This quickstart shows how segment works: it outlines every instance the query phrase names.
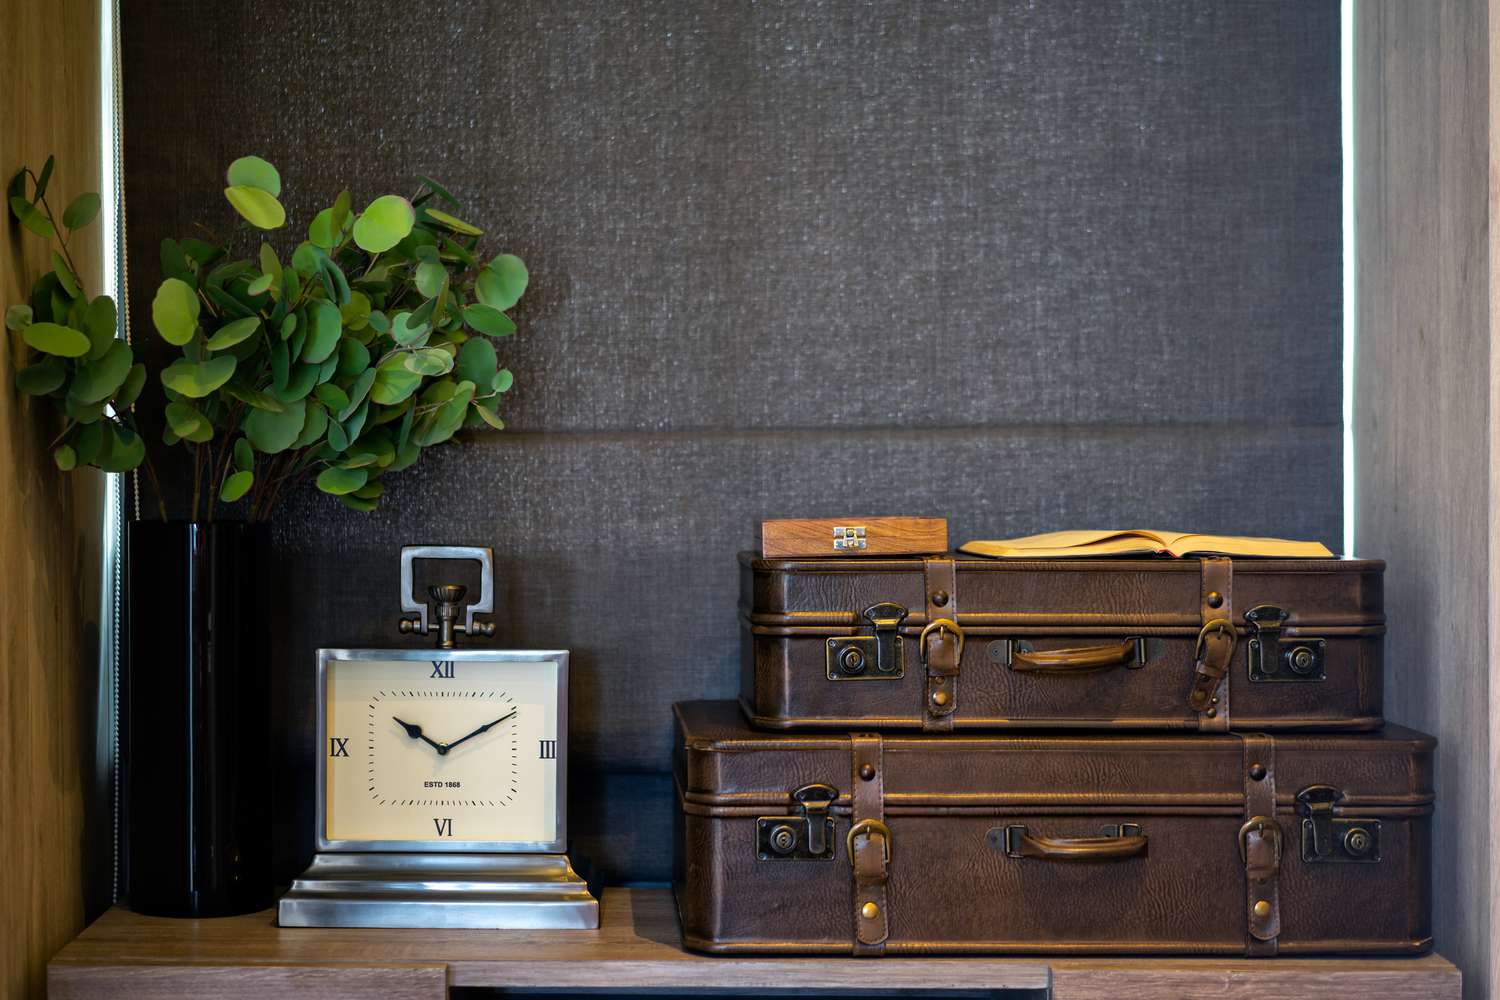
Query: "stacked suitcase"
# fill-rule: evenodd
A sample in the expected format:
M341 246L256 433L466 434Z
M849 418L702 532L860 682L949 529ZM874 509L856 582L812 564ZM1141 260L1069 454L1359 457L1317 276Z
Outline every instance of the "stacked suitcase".
M679 824L677 894L687 946L718 953L899 954L1198 954L1421 953L1431 948L1429 867L1433 739L1381 722L1382 563L1356 560L1150 559L999 561L961 556L773 559L741 555L742 701L676 705Z

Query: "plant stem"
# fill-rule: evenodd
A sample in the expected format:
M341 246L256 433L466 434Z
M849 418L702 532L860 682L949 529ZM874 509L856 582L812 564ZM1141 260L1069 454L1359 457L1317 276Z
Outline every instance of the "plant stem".
M70 254L66 240L63 235L63 228L59 226L47 202L45 194L39 199L47 217L53 228L62 252L63 257L74 277L79 283L80 294L84 292L82 285L82 278ZM34 187L38 185L39 178L27 167L26 172L31 179ZM87 299L86 293L83 298Z

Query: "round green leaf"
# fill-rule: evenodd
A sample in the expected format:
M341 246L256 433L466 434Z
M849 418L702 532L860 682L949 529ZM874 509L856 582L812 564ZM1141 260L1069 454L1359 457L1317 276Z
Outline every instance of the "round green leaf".
M122 413L128 410L135 403L144 387L146 379L146 370L144 364L138 362L132 366L119 390L116 395L112 404L117 413Z
M192 404L184 401L174 401L165 406L164 415L171 430L176 437L196 443L203 443L212 439L214 429L208 419Z
M330 250L340 242L347 231L347 214L342 229L337 228L334 208L326 208L317 214L308 226L308 238L311 243L325 250Z
M482 303L466 307L463 312L464 321L473 329L482 334L494 337L508 336L515 333L517 328L512 320L497 308Z
M102 421L100 425L102 443L92 463L105 472L123 472L137 467L145 457L144 441L128 428L109 421Z
M208 350L214 351L225 350L244 341L259 331L261 323L259 316L252 316L232 321L220 328L207 341L205 345Z
M246 291L251 295L259 295L265 293L270 289L274 279L273 275L269 273L262 273L260 276L252 280L248 285Z
M342 425L336 421L328 421L326 428L328 439L328 446L335 452L343 452L349 447L350 443L349 435Z
M160 286L152 303L153 323L163 338L173 345L181 346L186 344L193 338L201 307L195 291L187 282L177 278L166 278Z
M482 236L482 231L470 224L437 209L429 208L426 209L428 216L453 231L468 236Z
M448 352L437 348L427 348L405 355L404 365L410 371L422 376L434 376L446 374L454 368L454 358Z
M21 304L8 307L5 316L5 322L7 329L18 332L22 330L33 322L33 309L28 305Z
M390 318L390 334L397 343L405 346L415 342L428 332L429 328L425 322L412 323L412 313L403 311Z
M45 322L31 324L23 332L23 339L30 346L45 353L62 357L81 357L87 354L92 346L90 340L84 333L56 323Z
M284 450L296 440L302 429L307 415L306 400L297 400L285 404L281 412L258 409L252 410L245 418L243 428L246 436L257 451L267 454L275 454Z
M219 499L224 502L232 503L241 499L254 483L254 475L252 471L240 470L226 477L220 490Z
M175 362L162 371L160 377L164 386L184 396L191 398L201 398L207 396L228 381L235 371L237 360L233 355L222 355L206 361L196 363L183 359Z
M90 403L108 399L122 386L130 372L134 360L131 347L124 340L114 340L107 351L99 358L81 365L77 372L68 392L81 402Z
M353 230L354 242L363 250L373 253L380 253L392 248L411 232L415 222L415 212L411 204L404 198L394 195L385 195L374 200L356 220Z
M338 308L326 300L316 300L310 306L310 330L300 359L309 364L319 364L331 357L337 348L341 332L341 316Z
M238 470L245 471L253 469L254 461L254 454L250 443L245 438L241 437L234 441L233 452L235 465Z
M80 298L80 289L77 277L73 273L63 256L54 249L51 254L52 269L64 291L72 298Z
M422 377L405 368L404 363L389 367L384 365L375 372L375 377L369 391L369 398L377 404L388 405L399 403L409 397L420 385Z
M368 368L370 361L369 349L358 341L351 338L343 338L339 344L339 361L336 374L341 377L347 377L362 372Z
M496 374L491 384L494 391L499 393L503 393L507 391L512 387L514 380L513 374L507 369L501 369Z
M314 391L315 396L326 406L335 412L340 411L349 405L349 398L345 391L336 385L330 383L318 386Z
M62 361L54 357L47 357L32 364L17 373L15 381L18 389L29 394L41 396L53 392L62 386L67 378L67 371Z
M238 213L254 227L264 230L271 230L283 226L286 218L284 208L274 196L259 188L246 185L228 186L223 193Z
M364 469L348 469L330 466L317 476L317 486L321 491L334 495L342 495L351 493L363 486L368 478L368 471Z
M281 192L281 181L278 172L274 166L262 158L252 155L239 158L230 164L226 176L227 183L232 186L243 186L258 189L274 197L278 197Z
M68 444L63 444L54 450L53 457L58 468L63 471L70 471L77 465L77 455L74 449Z
M484 338L471 338L464 343L458 353L456 367L459 377L473 382L478 386L489 386L496 376L497 359L494 345Z
M447 279L447 273L442 264L435 260L422 260L416 267L414 277L414 283L421 294L428 298L434 298L440 294Z
M340 313L343 323L349 330L356 331L361 330L367 326L371 312L371 304L369 298L361 292L352 291L348 301L340 307Z
M37 235L49 239L55 235L55 229L44 213L38 210L25 198L12 195L9 202L12 211L20 222L28 229Z
M523 261L515 255L505 254L497 257L481 272L476 281L475 290L481 302L496 309L504 310L513 307L529 285L529 274Z
M488 425L497 430L504 430L505 425L500 417L496 414L494 410L476 401L473 404L473 408Z
M64 211L62 219L64 226L71 230L82 228L92 222L97 215L101 204L99 194L87 192L79 195L71 201Z
M338 497L339 501L351 509L366 512L375 510L378 505L378 500L359 497L353 494L346 494Z
M346 405L338 411L337 415L340 420L346 419L365 399L373 385L378 373L376 369L371 368L363 371L351 386L348 393L349 401Z
M305 422L303 428L290 447L297 449L307 447L321 441L325 432L333 425L330 421L326 411L322 406L312 405L307 408Z
M91 301L84 314L83 321L84 331L91 341L91 348L87 358L94 360L102 357L116 340L117 322L117 313L114 301L108 295L100 295Z

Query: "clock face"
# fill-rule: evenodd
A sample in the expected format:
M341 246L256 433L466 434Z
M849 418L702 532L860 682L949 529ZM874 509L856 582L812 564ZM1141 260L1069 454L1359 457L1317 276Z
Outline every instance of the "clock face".
M323 652L324 709L322 756L324 847L380 845L383 850L561 850L560 812L559 711L565 691L566 653L545 654L543 659L470 658L481 653L429 650L419 659L394 658L393 652L357 651L351 659Z

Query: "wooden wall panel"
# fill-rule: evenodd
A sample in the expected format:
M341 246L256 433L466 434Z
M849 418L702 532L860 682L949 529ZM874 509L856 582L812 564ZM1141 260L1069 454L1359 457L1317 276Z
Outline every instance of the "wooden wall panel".
M52 418L38 420L34 405L11 388L23 347L17 334L8 334L0 360L0 740L0 996L42 996L46 961L84 925L86 889L98 893L101 863L110 856L110 821L91 806L96 779L98 514L103 479L91 473L66 478L53 467L47 444L57 430ZM99 23L98 0L8 0L0 6L0 171L6 181L23 163L38 168L49 153L56 153L58 166L50 187L57 198L100 188ZM12 224L7 212L0 236L0 306L23 301L32 279L48 265L44 241ZM71 250L85 284L96 294L102 284L98 225Z
M1364 0L1356 5L1356 266L1358 275L1355 404L1356 546L1359 555L1387 559L1387 714L1392 720L1433 732L1439 737L1433 885L1436 945L1463 970L1466 998L1488 997L1495 986L1496 798L1493 728L1500 713L1495 667L1497 507L1495 377L1496 311L1492 303L1497 131L1492 125L1494 0L1445 0L1439 3Z

